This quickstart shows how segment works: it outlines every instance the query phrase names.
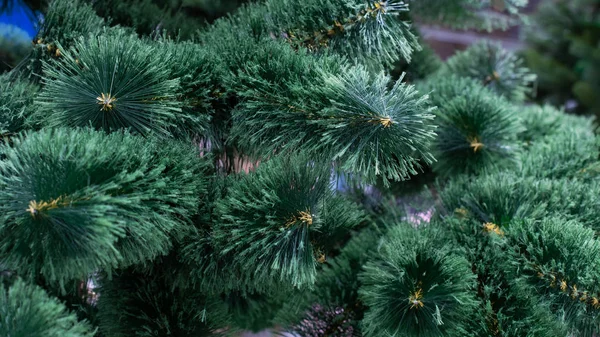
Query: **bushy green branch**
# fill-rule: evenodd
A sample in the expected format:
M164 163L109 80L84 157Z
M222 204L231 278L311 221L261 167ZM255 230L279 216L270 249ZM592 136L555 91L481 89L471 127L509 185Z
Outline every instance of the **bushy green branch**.
M536 78L535 74L531 73L529 69L524 66L524 61L514 54L506 50L498 43L484 40L471 46L465 51L459 52L450 58L441 69L440 73L446 76L456 75L475 79L492 91L513 101L520 102L531 96L533 84Z
M391 231L378 251L378 257L366 264L365 271L359 276L363 285L358 292L368 307L363 322L366 336L379 336L383 334L390 336L440 336L468 322L467 318L478 306L475 297L475 276L471 272L471 266L462 256L452 253L448 246L440 246L441 241L432 232L418 233L413 229L400 226Z
M505 100L497 96L470 79L462 79L455 76L434 76L423 84L423 90L430 89L433 102L438 105L435 121L437 136L432 146L432 151L437 161L433 166L434 170L445 176L449 176L463 173L470 174L493 170L511 165L515 165L520 149L516 141L517 135L521 130L513 107Z
M22 279L17 279L8 287L0 282L0 322L0 336L36 336L59 337L91 337L95 335L94 329L86 322L78 322L75 314L69 313L64 305L56 299L48 296L41 288L25 283Z
M179 79L170 78L169 68L163 67L164 62L155 56L157 49L128 34L119 34L113 37L100 36L77 40L72 48L63 51L60 60L53 60L44 63L44 87L39 97L40 118L50 126L59 126L84 127L90 124L95 128L110 131L125 128L144 135L154 132L163 135L169 134L169 130L178 122L186 119L181 110L181 103L176 99L180 89Z
M315 281L317 264L325 257L328 247L319 244L334 244L326 239L339 230L347 230L346 226L356 226L361 220L361 212L353 211L351 203L345 204L343 213L331 194L329 180L331 170L329 165L323 165L317 157L313 158L302 155L289 158L272 159L260 165L257 172L240 178L229 188L226 197L218 203L217 208L221 219L215 226L212 234L223 258L232 260L234 270L240 270L242 283L250 281L258 286L263 286L277 281L299 287L310 287ZM338 212L336 217L327 216L327 213L334 211Z
M186 233L186 223L197 210L199 194L205 185L202 175L205 163L191 146L176 143L166 147L157 141L147 140L124 133L106 134L89 130L58 129L25 134L14 139L14 147L3 146L2 151L7 158L0 163L0 234L0 252L7 267L19 270L22 274L40 274L52 282L62 282L78 277L84 277L98 268L139 263L168 252L173 240Z
M411 86L398 81L388 89L389 78L383 74L371 75L362 67L343 67L336 63L336 59L317 60L295 52L285 46L273 44L265 64L248 63L235 80L243 101L234 111L232 135L244 150L264 155L278 151L288 151L299 148L309 151L324 153L337 163L343 171L356 174L369 181L380 175L384 180L401 180L415 174L421 165L431 163L433 159L428 149L429 143L434 137L434 127L429 121L433 118L426 96L422 96Z

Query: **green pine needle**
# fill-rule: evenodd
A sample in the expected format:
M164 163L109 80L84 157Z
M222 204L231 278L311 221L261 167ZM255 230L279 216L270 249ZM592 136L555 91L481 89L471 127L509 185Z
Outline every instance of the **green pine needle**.
M433 166L434 170L445 176L450 176L463 173L474 174L494 170L515 164L520 150L516 138L521 129L514 110L508 102L469 80L455 81L456 77L451 76L446 78L434 77L425 86L433 90L433 99L438 105L435 122L438 127L435 132L439 133L432 146L432 150L437 161Z
M224 328L230 324L228 315L225 307L219 298L214 298L206 295L194 288L174 288L166 276L172 272L172 265L163 263L154 265L152 272L145 272L129 269L119 271L108 277L103 277L100 281L98 306L99 312L98 316L100 331L107 336L116 337L128 337L132 336L147 337L160 337L167 336L188 337L223 336L232 329Z
M217 242L223 259L231 259L234 269L241 273L241 283L251 281L257 286L263 287L267 284L280 282L299 287L311 286L315 281L317 265L334 243L326 239L340 230L345 230L360 223L362 214L353 210L355 206L350 203L341 208L337 203L331 204L333 200L329 188L330 167L303 155L289 158L276 158L261 164L257 171L246 176L239 177L229 189L227 195L216 205L221 219L215 226L212 235ZM326 214L335 210L337 216L336 220Z
M509 243L513 246L512 253L506 263L511 264L509 278L513 280L516 295L530 300L532 305L545 301L550 303L550 308L561 321L569 326L572 334L579 336L591 337L598 333L600 324L600 294L598 274L600 251L600 243L596 239L595 233L576 222L564 220L560 218L547 218L539 222L526 221L515 223L508 234Z
M501 44L484 40L471 46L465 51L459 52L449 59L440 71L443 74L449 75L451 74L475 79L494 92L512 101L521 102L531 95L532 91L532 85L535 81L536 75L530 72L530 70L524 66L524 61L514 54L502 48Z
M181 103L177 98L180 88L179 79L171 79L169 68L164 67L164 61L156 55L158 52L156 47L139 40L135 37L124 33L111 36L104 36L81 38L76 41L74 47L66 50L59 44L62 56L44 63L44 87L39 97L40 114L48 126L84 127L90 125L97 129L112 131L124 128L143 135L154 133L167 136L171 128L186 117L181 110ZM167 53L159 55L166 58L172 56Z
M50 282L62 282L78 277L84 277L98 268L139 263L168 252L174 238L178 238L186 232L186 222L195 213L204 184L203 175L204 161L198 158L197 150L188 145L175 143L171 146L122 133L107 134L89 130L58 129L29 133L14 139L14 147L4 146L0 151L7 157L0 164L0 253L3 257L3 264L24 274L40 274Z
M11 285L7 287L0 281L0 335L9 337L33 336L56 337L91 337L95 335L93 328L86 322L78 322L75 313L69 313L65 305L55 298L49 297L43 289L34 285L27 284L19 278Z
M27 119L35 112L35 106L33 103L35 96L39 90L38 86L25 80L20 79L10 80L10 74L0 75L0 138L4 138L12 136L26 128Z
M277 151L294 151L300 149L315 153L323 153L336 163L341 170L347 173L353 173L367 181L375 181L378 176L386 180L404 180L417 173L421 166L432 162L433 158L429 151L429 143L433 140L435 127L430 122L433 116L426 96L419 94L413 86L398 81L388 88L390 78L382 73L372 76L362 66L346 67L335 58L316 60L303 53L296 53L286 47L274 43L260 66L253 62L245 66L236 79L236 87L244 99L234 112L232 136L244 151L265 156Z
M461 256L451 253L448 246L439 246L440 242L430 231L426 234L417 233L414 229L398 226L389 233L378 251L378 256L366 264L365 270L359 277L362 283L359 293L365 304L369 307L363 320L365 336L422 336L426 337L443 336L448 330L467 323L468 315L477 310L477 302L475 298L475 275L471 273L471 265Z

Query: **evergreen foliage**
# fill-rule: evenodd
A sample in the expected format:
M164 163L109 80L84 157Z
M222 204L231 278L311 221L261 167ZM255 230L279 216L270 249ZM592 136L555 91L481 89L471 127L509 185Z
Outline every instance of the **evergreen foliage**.
M2 217L0 249L4 264L25 274L41 274L49 281L62 283L73 278L82 277L100 267L108 268L142 262L167 253L172 245L171 239L184 234L186 230L185 224L196 211L198 199L204 184L202 176L204 165L189 145L173 143L172 147L122 133L106 134L89 130L56 129L24 134L13 140L13 147L4 146L1 151L6 157L0 164L0 176Z
M540 140L557 134L562 132L575 135L580 135L584 138L590 139L593 136L595 127L593 118L583 118L565 114L564 111L557 109L549 105L537 106L539 105L533 105L519 108L518 114L524 129L518 135L519 140L526 142L529 145L536 140Z
M464 324L472 311L476 309L476 302L474 294L475 276L470 271L470 265L464 257L453 254L450 246L443 246L438 234L427 232L428 236L411 228L406 229L401 225L391 230L378 250L378 256L366 264L360 278L363 285L358 292L369 309L365 312L364 327L366 336L377 336L383 334L389 336L413 335L418 336L436 336L445 334L449 330L456 329L456 325Z
M47 295L43 289L34 285L27 284L22 279L18 279L10 285L0 284L0 315L2 319L0 323L0 335L5 336L37 336L60 337L94 337L94 330L85 322L80 322L74 314L68 312L64 305L58 300Z
M330 171L329 167L310 160L304 156L280 159L273 159L260 166L256 173L243 177L229 188L226 196L217 206L221 221L215 225L213 235L224 256L230 255L234 270L240 270L240 282L248 280L262 287L275 282L281 282L301 287L315 283L317 262L325 258L329 237L339 230L347 230L361 222L361 212L353 209L353 205L331 195L329 183Z
M403 336L590 337L600 334L599 251L600 211L599 150L592 119L569 115L554 107L528 104L534 78L519 57L490 42L481 42L443 62L420 39L418 21L467 28L505 27L521 19L522 0L479 1L269 0L245 3L228 15L242 1L83 1L52 0L28 60L0 78L0 330L1 336L93 336L102 337L237 336L241 331L270 329L313 337Z
M523 19L519 12L521 8L527 5L528 0L505 0L489 1L467 0L431 0L427 1L409 0L408 2L412 12L417 19L426 23L435 24L441 24L456 29L474 29L490 31L496 29L505 29L522 21Z
M36 111L33 103L39 89L36 85L32 84L27 81L19 79L11 80L9 74L0 75L0 137L5 138L24 130L24 125L34 113Z
M463 173L471 174L515 164L514 160L519 150L516 140L520 127L514 110L507 101L499 97L480 85L474 80L452 76L434 75L422 88L432 90L432 101L438 105L435 122L437 136L432 146L434 156L437 160L433 167L435 171L447 176Z
M572 333L578 335L592 335L597 328L598 312L597 300L598 255L600 251L600 246L596 239L593 231L575 222L568 222L559 218L547 218L539 222L518 222L513 225L507 238L512 248L511 254L513 266L512 270L516 287L521 291L530 293L528 297L548 302L552 311L559 317L563 317L563 323L567 325Z
M62 52L60 61L54 60L44 64L44 87L38 99L39 113L42 123L52 127L61 126L84 127L89 124L95 128L110 131L125 128L144 135L154 132L167 135L173 126L184 119L177 97L180 87L179 80L170 78L170 72L161 59L154 57L158 49L142 42L135 37L123 34L112 37L101 36L90 39L79 39L70 50ZM167 59L173 56L165 53L161 55Z
M600 100L596 94L600 88L599 74L600 68L600 29L598 25L600 4L597 0L558 0L550 1L546 0L541 2L536 13L532 17L532 23L525 33L529 48L522 52L527 64L539 77L537 99L542 102L546 102L579 114L592 114L598 116L600 109Z
M107 336L138 336L143 337L174 336L188 337L216 336L224 334L223 327L228 322L224 304L216 298L212 298L191 288L172 288L170 276L173 266L167 257L146 271L129 268L117 272L109 277L105 276L100 280L101 284L98 290L102 295L98 299L100 331Z
M89 34L97 34L101 32L105 24L103 19L95 15L90 5L84 0L75 0L71 1L61 0L54 0L49 3L48 9L33 41L34 47L28 57L16 67L17 72L33 81L38 81L42 71L42 61L54 58L59 58L64 48L68 48L78 39ZM61 48L56 44L61 43Z
M458 53L448 59L444 66L440 71L442 74L451 75L456 75L475 79L499 95L506 97L513 101L521 101L525 99L532 89L531 87L536 78L523 64L523 60L519 58L514 54L503 49L499 43L492 42L484 40L471 46L467 50Z
M247 98L234 113L233 137L240 138L240 143L259 149L265 154L281 149L285 150L301 148L307 151L320 151L329 155L344 172L355 173L365 178L381 175L383 179L394 180L408 179L409 174L416 175L421 163L430 164L433 159L426 147L433 137L434 126L427 122L433 118L425 96L421 96L412 86L398 81L388 90L389 77L379 74L371 76L364 68L356 67L345 69L336 64L331 65L333 69L323 73L306 63L305 58L286 49L280 59L271 54L270 61L277 76L273 77L272 70L254 65L254 69L246 69L240 79L249 81L243 94ZM269 123L264 123L264 114L269 114ZM264 76L268 76L264 82L257 82ZM293 96L282 94L292 92ZM304 72L308 74L299 77Z

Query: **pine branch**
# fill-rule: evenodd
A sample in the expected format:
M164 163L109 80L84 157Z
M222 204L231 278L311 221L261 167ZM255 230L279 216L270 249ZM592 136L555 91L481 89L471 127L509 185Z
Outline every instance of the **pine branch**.
M572 222L566 222L559 218L547 218L540 222L522 222L513 224L509 239L514 248L511 258L511 274L521 296L528 298L533 302L540 298L551 302L551 310L557 314L562 316L564 323L568 324L572 333L583 336L594 336L599 332L600 312L600 294L597 285L598 256L600 255L600 245L595 238L595 233L579 224Z
M202 176L205 164L190 145L176 143L168 146L159 142L120 133L108 135L96 131L57 129L25 134L14 139L14 147L1 146L6 159L0 163L0 252L6 265L26 275L40 274L53 284L85 276L98 268L109 268L143 262L168 252L174 240L187 234L186 224L198 208L198 196L205 186Z
M528 3L528 0L488 0L484 1L474 0L408 0L411 14L417 21L439 25L443 25L455 29L473 29L489 31L500 29L505 30L511 27L524 22L525 18L523 14L519 13Z
M232 331L225 328L229 323L230 319L225 306L219 298L208 296L192 288L174 288L167 275L172 272L173 265L164 260L163 263L155 263L151 272L144 272L130 268L116 272L109 277L105 276L101 279L100 288L101 295L98 302L100 331L107 336L120 337L138 336L143 337L151 337L172 335L182 337L225 336Z
M432 99L438 106L435 123L437 127L438 136L432 146L433 153L437 161L433 166L434 170L445 176L449 176L464 173L470 174L491 171L511 165L515 165L520 149L516 141L517 135L521 130L514 109L504 100L485 89L474 81L453 76L446 77L436 76L428 80L424 87L432 91Z
M2 320L0 324L0 336L37 336L60 337L91 337L95 335L93 328L86 322L78 322L75 314L69 313L64 305L56 299L48 296L43 289L33 285L27 284L19 278L7 287L0 281L0 313L2 313Z
M181 108L182 104L177 98L181 89L179 79L172 78L169 70L161 59L154 56L159 52L156 48L139 40L131 35L119 33L114 36L101 36L77 40L72 48L65 50L59 45L62 55L60 59L44 63L44 87L38 99L40 119L50 126L84 127L91 124L94 128L109 131L113 131L124 128L143 135L154 133L162 135L169 135L171 129L178 123L183 123L192 117L182 113ZM171 57L168 52L162 57Z
M212 233L223 258L232 260L234 270L241 272L241 283L250 281L259 286L274 283L285 283L298 287L311 287L315 280L317 263L323 263L320 250L326 253L328 247L318 247L317 242L335 244L327 239L339 230L347 230L346 226L354 226L360 222L361 213L352 210L353 204L346 204L343 212L332 197L329 188L330 166L321 164L317 157L298 156L298 157L273 159L262 164L255 173L238 178L228 190L226 197L217 204L220 220L215 226ZM340 212L335 220L326 214L334 210Z
M341 67L335 58L317 60L272 42L272 48L264 57L268 57L269 62L260 66L253 62L246 65L235 80L239 95L244 99L233 113L233 127L231 135L244 151L264 156L277 152L301 149L316 153L324 153L337 163L342 171L355 174L369 182L380 176L386 181L407 179L412 174L416 174L421 165L431 163L433 159L428 150L429 143L434 137L434 127L429 121L433 118L426 96L422 96L411 86L398 81L388 89L389 78L383 74L372 76L362 67Z
M35 110L33 102L35 97L39 90L39 87L25 80L17 79L13 81L9 80L10 74L5 74L0 76L0 137L5 140L26 128L28 118L33 114Z
M504 50L500 44L489 41L482 41L470 46L467 50L458 53L451 57L439 71L444 76L449 76L454 75L476 79L483 85L499 95L503 96L512 101L517 102L521 102L533 94L532 85L536 79L536 75L530 72L530 70L524 66L523 60L514 54Z
M478 308L475 298L475 276L471 273L469 263L463 257L452 253L450 247L441 245L440 236L430 231L417 233L414 229L398 226L391 231L378 251L378 257L368 262L359 278L363 284L359 291L361 297L369 308L365 314L364 331L366 336L378 336L382 333L389 336L440 336L467 323L466 317Z
M308 49L314 51L329 51L341 55L347 55L351 58L380 69L381 65L390 64L400 59L410 60L412 52L420 49L408 23L399 16L407 11L407 6L403 1L395 0L384 1L360 0L334 0L325 2L314 0L303 1L279 0L271 0L261 4L253 4L240 8L231 18L219 21L202 35L209 40L221 35L215 31L227 31L239 34L238 30L251 34L255 39L272 38L287 41L294 47ZM220 42L214 41L210 44L215 44ZM268 14L268 20L263 18Z

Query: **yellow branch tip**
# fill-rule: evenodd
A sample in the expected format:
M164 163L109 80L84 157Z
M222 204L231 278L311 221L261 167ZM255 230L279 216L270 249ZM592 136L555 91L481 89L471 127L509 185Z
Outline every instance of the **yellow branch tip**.
M410 309L418 309L423 307L424 303L422 302L423 296L423 292L421 288L417 288L417 290L410 295L408 300L411 305Z
M62 200L62 196L58 198L53 200L49 202L44 201L38 202L34 200L30 201L29 206L26 210L26 211L30 213L33 218L35 218L42 212L46 211L60 207L59 202L60 204Z
M379 124L381 125L385 128L391 127L394 123L390 117L380 117L372 119L371 119L367 122L374 124Z
M473 149L475 153L480 150L484 147L484 144L480 142L479 141L477 138L472 138L474 139L470 141L470 147L473 148Z
M98 101L97 104L102 105L101 111L109 111L113 109L114 108L113 104L118 100L116 98L112 97L110 93L108 94L102 93L101 96L100 96L95 99Z
M504 236L504 232L495 224L490 222L483 224L484 231L490 233L488 232L492 232L500 236Z
M299 221L309 226L313 224L313 219L311 214L307 211L300 211L297 215L293 216L290 220L285 223L286 227L288 228L294 224L295 223Z

